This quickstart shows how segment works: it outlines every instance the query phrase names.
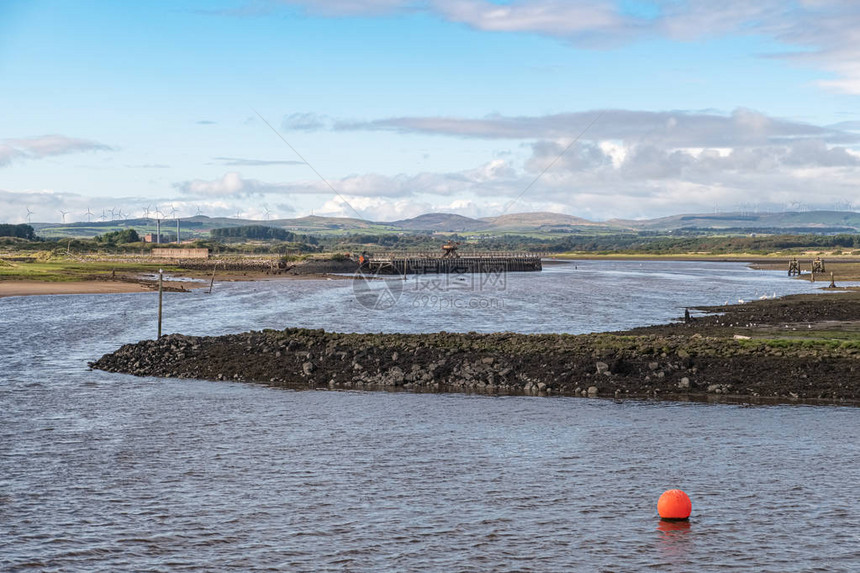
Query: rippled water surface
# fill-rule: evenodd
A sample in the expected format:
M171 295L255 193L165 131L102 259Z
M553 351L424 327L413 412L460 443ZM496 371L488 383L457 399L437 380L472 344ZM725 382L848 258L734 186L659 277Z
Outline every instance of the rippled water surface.
M161 570L410 571L857 571L860 567L860 516L856 496L860 464L860 412L854 408L794 406L756 407L572 398L503 397L373 392L290 391L253 385L135 377L87 371L86 363L121 344L154 336L154 294L0 298L0 570L73 571ZM684 307L809 290L809 285L736 265L693 263L588 262L547 268L542 274L505 276L491 284L433 278L401 283L396 305L384 311L366 309L353 300L351 280L216 284L214 293L167 294L164 329L200 335L299 325L341 331L456 331L589 332L665 321L681 315ZM661 492L674 486L686 490L693 500L693 519L687 524L660 523L653 508Z

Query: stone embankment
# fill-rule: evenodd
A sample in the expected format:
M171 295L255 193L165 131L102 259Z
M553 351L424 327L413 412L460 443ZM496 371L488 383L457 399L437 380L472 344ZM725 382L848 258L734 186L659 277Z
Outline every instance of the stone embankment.
M338 273L354 273L358 268L358 263L348 259L312 259L296 262L289 262L274 258L230 258L203 260L187 260L177 261L177 266L182 269L187 270L213 272L247 272L271 275L308 275Z
M663 397L681 399L712 397L776 398L793 400L860 401L860 341L850 328L833 338L834 322L828 323L828 337L822 338L810 323L756 323L757 317L784 315L784 301L760 301L767 304L720 308L721 312L684 323L638 329L630 332L579 335L466 334L345 334L303 329L270 330L215 337L168 336L125 346L91 364L93 368L136 375L258 382L296 388L400 388L418 391L460 391L624 397ZM860 306L855 298L849 307L839 304L833 307L843 319L860 320ZM811 316L808 302L801 302L805 315Z

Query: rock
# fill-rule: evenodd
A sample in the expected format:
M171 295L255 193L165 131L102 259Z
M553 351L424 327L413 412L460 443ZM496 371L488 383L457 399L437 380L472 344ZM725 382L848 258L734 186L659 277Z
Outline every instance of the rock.
M609 371L609 367L607 363L603 362L597 362L595 366L596 366L597 372L599 374L608 373Z
M403 383L405 379L405 375L401 368L395 366L388 371L384 378L384 383L387 385L399 385Z
M587 394L590 396L597 396L599 392L599 389L595 386L590 386L587 390Z
M689 388L690 386L690 382L689 378L685 377L682 377L678 384L678 388L685 389Z
M397 362L399 358L399 356L398 352L394 352L391 356L392 363L393 362Z
M657 362L649 362L648 364L648 368L653 371L657 369L659 367L659 363Z
M303 372L305 375L309 375L313 372L314 368L314 364L310 362L306 362L302 364L302 368Z
M750 340L751 338L750 336L735 334L734 336L733 334L733 339L738 340Z
M721 384L712 384L707 387L707 392L710 393L715 393L721 388Z
M538 383L537 387L539 391L544 391L547 387L546 383L542 382Z
M494 362L494 358L492 357L486 357L482 358L481 362L486 365L492 365Z

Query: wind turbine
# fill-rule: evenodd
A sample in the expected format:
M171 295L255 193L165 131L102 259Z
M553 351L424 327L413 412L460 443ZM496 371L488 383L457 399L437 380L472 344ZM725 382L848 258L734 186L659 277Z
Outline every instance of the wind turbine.
M266 221L268 221L270 217L270 211L268 207L266 206L264 206L265 218Z
M27 214L26 216L28 223L28 225L31 221L31 215L35 213L28 207L26 207Z
M61 213L62 219L62 223L65 224L65 216L69 212L61 209L58 211Z
M196 209L196 216L200 216L202 215L202 211L200 206L197 206Z
M93 215L93 214L88 206L86 213L84 214L87 218L88 222L91 222L91 219Z
M171 214L174 218L176 223L176 243L179 244L180 242L180 220L177 214L178 212L172 204L171 207Z
M100 217L99 217L101 221L103 221L107 220L107 217L105 209L104 208Z
M157 205L155 205L155 216L157 228L156 235L155 243L160 244L160 232L161 218L159 215L163 216L163 213L160 212Z

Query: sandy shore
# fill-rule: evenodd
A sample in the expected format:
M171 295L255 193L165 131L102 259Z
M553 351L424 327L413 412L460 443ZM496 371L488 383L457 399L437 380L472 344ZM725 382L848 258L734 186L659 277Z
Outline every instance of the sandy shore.
M43 295L78 294L101 294L124 293L152 291L145 284L120 281L81 281L59 282L24 281L0 281L0 297Z
M75 294L108 294L142 292L150 292L156 289L156 282L147 280L136 281L131 279L122 281L99 280L54 282L25 280L0 280L0 297ZM272 276L260 273L226 273L216 278L216 289L219 282L267 281L282 280L342 280L353 278L349 276L326 274L289 275ZM208 282L193 283L178 281L164 280L165 291L184 291L197 288L209 288ZM203 278L203 276L195 273L181 273L182 278Z

